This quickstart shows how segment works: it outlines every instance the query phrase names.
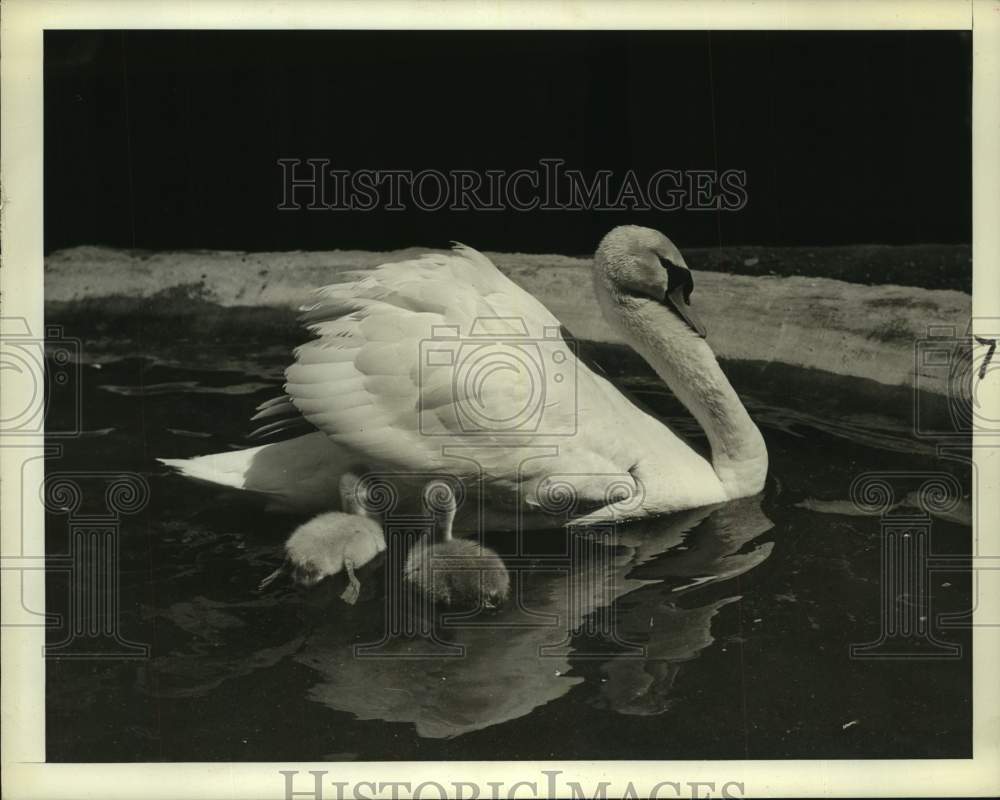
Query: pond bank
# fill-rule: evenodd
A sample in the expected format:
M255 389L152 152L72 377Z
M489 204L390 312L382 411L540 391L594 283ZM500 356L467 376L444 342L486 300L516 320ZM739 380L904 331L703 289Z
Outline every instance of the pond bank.
M721 358L737 361L774 362L900 387L915 385L914 343L927 335L928 326L950 326L961 336L970 324L971 296L962 291L893 285L864 285L822 277L735 274L698 269L703 251L688 259L695 272L696 290L692 300L709 332L708 341ZM140 314L151 317L189 317L212 309L268 309L271 313L261 315L262 324L289 325L311 289L330 282L340 270L366 268L428 252L417 248L384 253L356 251L260 253L222 252L134 252L98 247L79 247L55 252L46 259L46 317L53 322L79 315ZM566 256L487 253L500 269L548 306L577 338L616 345L620 340L602 318L590 288L589 260ZM845 248L808 248L813 255L811 272L823 272L826 261L843 262ZM921 373L920 387L939 394L947 393L947 376L938 369ZM881 262L893 251L904 268L913 248L879 248Z

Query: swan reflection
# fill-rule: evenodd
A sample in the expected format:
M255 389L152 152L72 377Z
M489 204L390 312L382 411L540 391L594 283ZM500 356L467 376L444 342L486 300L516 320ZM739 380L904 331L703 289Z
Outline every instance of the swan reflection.
M670 689L680 668L713 642L711 623L718 610L739 596L697 600L704 589L749 571L770 556L772 544L751 542L772 527L756 497L632 524L613 531L592 531L570 537L561 558L537 554L508 559L513 583L510 603L499 614L438 614L404 631L387 632L385 621L380 630L370 625L345 625L345 617L331 618L312 632L295 657L320 675L309 694L312 700L360 719L414 724L418 735L433 738L453 737L515 719L566 694L585 679L574 674L573 666L586 658L601 660L600 704L624 714L658 714L668 709ZM394 587L391 558L387 563L386 587ZM385 601L374 597L365 606Z

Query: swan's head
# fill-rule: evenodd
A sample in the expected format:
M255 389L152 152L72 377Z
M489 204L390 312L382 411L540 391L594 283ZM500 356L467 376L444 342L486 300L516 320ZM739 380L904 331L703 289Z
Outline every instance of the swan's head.
M690 310L690 299L694 286L692 274L679 250L665 235L653 229L630 225L616 227L603 238L596 251L594 261L595 276L599 285L603 285L615 299L635 298L654 301L663 304L679 317L686 325L703 338L706 334L704 328Z

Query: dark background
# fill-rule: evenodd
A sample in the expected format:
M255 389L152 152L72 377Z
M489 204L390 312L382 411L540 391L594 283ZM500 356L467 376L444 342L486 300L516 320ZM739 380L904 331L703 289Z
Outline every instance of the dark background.
M152 248L271 250L440 246L455 238L485 250L588 253L606 229L629 221L659 227L682 247L745 244L963 243L971 240L971 39L964 32L331 32L46 31L45 39L45 249L84 244ZM541 157L562 157L568 168L654 171L661 169L746 169L749 203L741 212L409 212L277 211L282 189L278 158L327 158L343 169L534 169Z

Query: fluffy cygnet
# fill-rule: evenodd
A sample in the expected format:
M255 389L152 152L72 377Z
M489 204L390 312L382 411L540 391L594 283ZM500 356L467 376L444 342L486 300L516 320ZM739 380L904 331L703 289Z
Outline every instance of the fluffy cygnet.
M446 481L434 480L424 490L424 503L434 518L435 524L433 533L420 539L410 550L403 571L404 579L436 604L461 608L497 608L507 599L510 583L508 570L496 552L473 540L452 538L452 526L456 509L454 490Z
M264 589L280 576L290 573L293 580L301 586L310 587L331 576L343 571L347 573L349 584L341 596L349 604L355 603L359 597L361 585L354 570L366 564L387 548L381 524L368 515L358 494L361 489L358 477L352 473L347 473L340 479L340 491L343 511L320 514L297 528L285 543L286 559L280 567L261 581L258 589Z

